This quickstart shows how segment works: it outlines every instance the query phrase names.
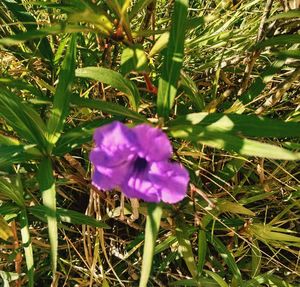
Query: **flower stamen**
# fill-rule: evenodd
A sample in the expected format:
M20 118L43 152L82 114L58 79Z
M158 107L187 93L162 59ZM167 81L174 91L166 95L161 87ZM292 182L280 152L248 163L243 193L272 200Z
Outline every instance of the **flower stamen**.
M142 172L147 168L148 164L148 163L146 159L141 157L137 157L135 161L134 162L134 166L133 164L134 171L138 172L138 173Z

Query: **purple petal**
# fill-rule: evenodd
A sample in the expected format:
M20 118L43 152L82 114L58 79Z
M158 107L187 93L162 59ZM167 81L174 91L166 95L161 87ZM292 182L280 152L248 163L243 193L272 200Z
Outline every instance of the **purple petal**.
M132 130L120 122L116 121L96 129L94 135L94 139L96 146L100 147L105 148L107 152L113 153L117 150L125 147L129 148L135 146L136 141L136 137Z
M189 176L187 170L178 163L162 162L149 163L149 167L143 172L131 172L127 180L121 185L121 189L127 197L139 198L149 202L158 202L162 201L168 203L177 203L185 197L189 180Z
M186 169L181 165L177 163L165 162L158 162L151 165L151 169L149 173L149 178L151 182L155 184L155 186L159 189L160 197L163 202L170 203L176 203L180 201L185 197L187 190L189 179L189 175Z
M99 188L106 190L114 188L118 186L128 177L127 175L131 161L135 155L132 151L136 149L135 147L136 137L132 130L128 128L123 124L119 122L114 122L96 129L94 135L96 146L90 153L90 160L94 166L95 170L92 179L92 183Z
M132 198L138 198L148 202L160 202L161 198L160 198L158 189L155 186L150 180L148 176L149 176L149 172L148 167L145 171L141 172L131 172L129 177L128 177L126 181L125 180L121 186L122 193L123 192L127 197Z
M136 136L140 147L138 154L140 157L144 157L148 161L157 161L168 160L172 153L172 147L168 138L166 134L159 129L146 124L140 124L132 129Z
M92 184L100 190L104 190L105 191L110 190L117 187L117 186L113 180L112 181L111 177L105 176L105 175L101 173L96 170L94 170L94 172L92 176Z
M96 147L91 151L90 156L90 160L93 164L95 170L92 179L92 183L97 187L101 189L108 190L116 187L120 185L128 175L129 167L132 163L132 159L134 156L128 148L118 149L113 152L108 153L104 148Z

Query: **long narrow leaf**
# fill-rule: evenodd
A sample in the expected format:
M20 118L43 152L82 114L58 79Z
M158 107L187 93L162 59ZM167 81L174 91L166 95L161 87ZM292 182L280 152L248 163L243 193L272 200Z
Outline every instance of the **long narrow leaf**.
M21 99L7 90L0 87L0 114L6 121L18 134L21 138L33 144L37 144L40 150L46 150L47 146L47 141L45 133L46 127L43 121L37 112L27 104L22 103Z
M57 143L55 149L54 147L53 153L56 155L62 155L67 153L74 149L78 148L83 144L92 141L94 130L102 125L106 124L112 121L114 119L99 119L101 120L97 120L83 124L64 133L60 138Z
M137 110L139 103L139 97L140 99L139 93L136 87L132 82L125 78L121 74L117 72L106 68L98 67L87 67L81 68L76 70L76 77L87 78L92 79L107 84L116 89L124 93L128 98L134 110Z
M229 269L232 273L234 277L237 281L239 286L241 286L243 281L242 280L241 272L240 271L236 263L234 258L231 253L227 250L226 246L224 245L220 239L215 236L213 236L208 233L207 233L209 241L216 249L219 253L226 263Z
M23 22L25 27L27 31L31 31L39 29L36 23L36 19L27 11L23 5L21 0L2 0L4 4L8 7L10 12L16 17L18 21ZM51 63L52 63L53 57L53 53L49 42L47 38L43 38L41 41L37 40L38 41L35 41L36 46L38 49L39 53Z
M49 136L49 143L53 146L58 139L62 130L65 119L68 114L70 97L71 95L71 87L75 77L76 46L76 34L74 34L71 39L62 65L59 77L59 82L55 92L53 106L50 118L47 125Z
M55 181L53 175L52 164L50 158L45 158L40 164L38 174L38 179L40 190L42 194L43 204L46 207L47 211L46 215L48 224L48 232L50 241L52 270L53 274L55 274L57 266L57 261L58 239L58 234L56 212L56 194Z
M11 164L24 162L37 160L37 159L41 158L42 155L38 149L36 149L36 145L1 145L0 143L0 166L4 166L11 165Z
M189 233L185 224L183 224L179 221L177 222L176 235L179 245L178 250L180 254L183 258L187 266L190 273L193 277L197 277L197 268L194 257L192 249L192 246L189 237Z
M176 0L172 19L172 23L169 41L167 47L162 70L161 77L159 81L158 93L157 98L157 107L158 115L163 117L167 117L173 105L177 91L177 85L183 60L184 46L186 24L188 4L188 0Z
M279 138L296 137L300 138L300 123L296 122L288 122L251 115L230 114L214 113L194 113L179 117L175 121L170 122L170 126L175 129L185 126L192 125L194 131L198 130L200 131L204 128L207 130L217 132L228 132L237 135L241 135L255 137L274 137Z
M25 42L29 40L43 38L49 35L54 35L62 33L70 33L85 32L89 32L93 31L93 29L78 25L69 25L62 24L60 25L55 25L50 27L42 28L39 30L34 30L25 32L18 34L13 35L9 37L1 38L0 41L0 45L6 46L10 46L19 44Z
M148 212L146 224L145 235L145 241L144 248L142 265L141 274L139 285L139 287L148 287L147 283L149 278L152 267L152 261L154 253L155 245L156 240L160 224L162 213L162 207L158 204L149 204L148 208Z
M33 287L34 285L34 260L33 251L32 247L30 234L29 229L29 224L26 209L21 209L20 216L19 214L21 230L22 244L24 249L25 257L27 268L27 273L29 281L28 284L29 287Z
M71 103L80 107L86 107L91 109L95 109L115 115L119 115L127 117L136 121L142 121L142 122L146 121L146 118L139 114L120 105L104 101L98 100L88 99L77 97L71 97Z
M207 246L206 233L204 230L200 229L199 228L198 237L198 256L197 269L198 275L201 275L202 271L203 273L203 268L206 261Z
M248 139L233 135L227 132L216 131L212 131L203 127L186 125L179 128L178 127L170 130L170 134L174 137L179 138L183 138L195 142L199 142L214 148L223 149L230 152L235 152L243 155L252 156L262 157L275 159L294 160L300 160L300 153L295 153L281 147L253 140Z

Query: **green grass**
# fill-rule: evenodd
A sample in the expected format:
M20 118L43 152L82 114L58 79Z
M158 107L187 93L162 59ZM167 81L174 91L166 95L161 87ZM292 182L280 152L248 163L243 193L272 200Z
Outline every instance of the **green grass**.
M300 180L299 166L300 154L299 47L300 41L298 27L299 10L284 7L283 1L224 1L196 1L98 0L46 1L2 0L0 7L0 286L219 286L223 287L276 286L300 286L299 254ZM161 127L171 139L174 151L173 159L187 167L191 179L186 198L178 204L150 206L141 201L124 198L120 191L100 192L91 185L91 167L89 153L93 146L92 137L95 128L117 119L131 126L145 122Z

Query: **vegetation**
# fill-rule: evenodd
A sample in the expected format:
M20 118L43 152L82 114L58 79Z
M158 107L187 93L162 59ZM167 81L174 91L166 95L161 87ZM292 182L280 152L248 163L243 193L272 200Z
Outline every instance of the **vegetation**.
M299 1L253 0L238 1L156 0L54 0L50 1L2 0L0 4L0 276L0 286L218 286L225 287L276 286L283 287L300 285L299 249L300 245L300 176L299 172L300 148L300 111L299 90L300 66ZM174 150L173 159L189 170L190 180L187 196L180 203L155 205L127 198L119 191L101 192L91 185L91 167L89 154L93 146L92 136L95 128L116 120L134 126L145 121L161 128L169 135Z

